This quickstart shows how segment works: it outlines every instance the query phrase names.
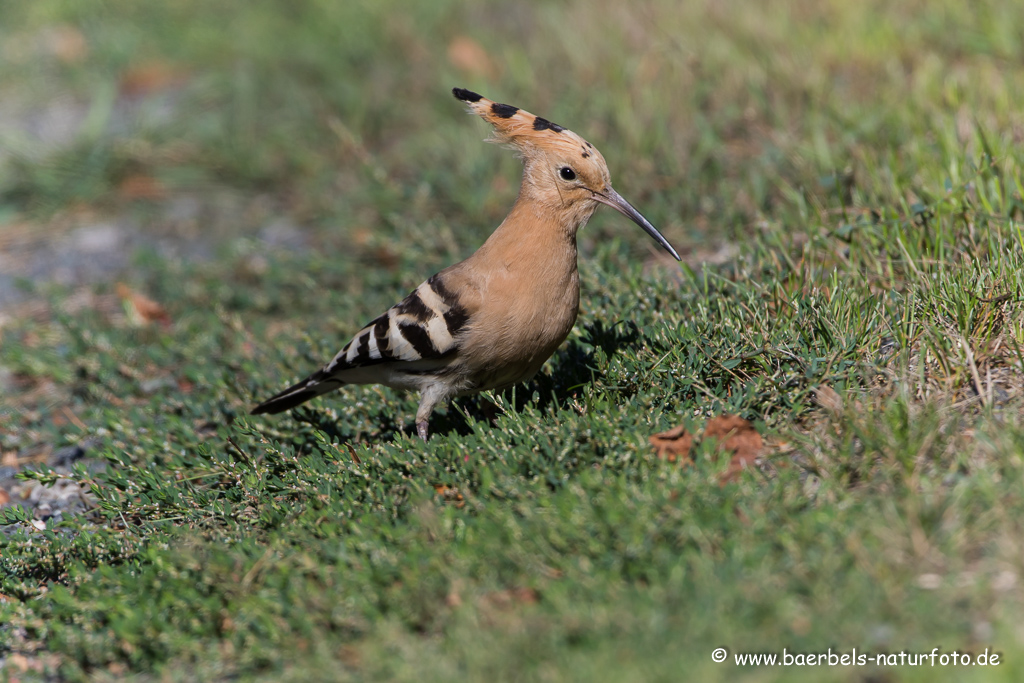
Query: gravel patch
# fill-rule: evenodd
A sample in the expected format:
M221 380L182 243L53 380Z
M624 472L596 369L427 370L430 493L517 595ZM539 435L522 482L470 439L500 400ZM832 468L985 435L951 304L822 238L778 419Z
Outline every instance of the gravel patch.
M70 478L61 478L52 484L45 485L33 480L21 480L15 477L23 468L3 465L0 469L0 509L18 504L30 513L39 529L58 524L69 517L86 512L96 504L91 495ZM59 474L70 475L72 466L81 461L89 471L98 471L106 465L103 461L89 458L89 451L95 444L88 440L83 443L64 447L56 450L48 457L46 463ZM9 535L15 531L16 525L0 526L0 532Z

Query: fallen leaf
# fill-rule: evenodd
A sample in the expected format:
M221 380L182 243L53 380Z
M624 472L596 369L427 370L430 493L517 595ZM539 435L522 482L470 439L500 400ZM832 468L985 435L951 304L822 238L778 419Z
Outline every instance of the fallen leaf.
M693 443L693 437L687 430L685 426L681 425L667 431L655 434L649 437L649 442L655 449L658 457L671 462L678 461L682 464L688 464L692 461L690 453Z
M178 85L186 79L183 71L165 62L149 62L130 67L120 75L119 83L122 94L129 96L145 95Z
M841 416L843 411L843 400L839 393L826 384L822 384L814 390L814 401L834 417Z
M481 596L480 601L486 606L501 609L508 609L518 605L527 605L539 603L540 597L539 592L532 588L528 587L518 587L515 588L491 592Z
M715 438L728 449L728 441L736 436L752 432L757 436L757 440L760 444L760 436L749 421L735 415L723 415L711 418L708 422L702 435L702 439Z
M171 318L162 305L143 295L134 291L123 283L118 282L116 286L117 295L129 304L129 315L135 324L139 325L151 322L158 322L166 327L171 325Z
M351 444L347 442L344 444L349 451L354 461L357 465L361 465L361 461L355 449Z
M443 497L445 501L454 503L456 508L462 508L466 504L463 496L458 489L441 484L435 484L434 487L436 492Z
M723 484L736 478L744 468L753 464L758 456L764 451L764 444L761 436L749 421L734 415L724 415L710 419L702 432L699 441L714 439L717 443L715 454L731 453L730 465L720 479ZM668 461L689 464L693 462L691 453L696 439L682 424L670 430L650 436L649 441L659 457Z
M447 50L448 61L457 69L468 75L493 80L497 77L497 68L485 49L474 39L464 36L458 36L449 43Z
M351 237L351 242L359 246L364 246L369 243L373 236L373 232L365 227L355 228Z
M66 406L62 406L61 411L67 418L70 421L77 427L83 431L87 431L88 427Z
M7 658L8 665L14 670L21 673L28 672L31 667L31 663L29 658L19 653L12 653Z
M737 478L743 469L754 464L756 459L762 452L764 448L763 439L750 422L735 415L717 416L709 420L702 436L702 440L712 438L717 439L719 452L733 452L729 467L720 479L720 483L724 484Z
M157 200L165 198L167 194L165 186L157 179L151 176L138 174L125 177L118 185L117 192L122 198L130 200Z
M58 25L46 32L45 39L47 48L52 55L65 64L74 64L82 61L88 55L88 44L84 35L75 27L68 25Z
M743 510L736 506L734 506L733 511L737 518L742 524L746 525L750 525L750 518Z
M723 473L719 479L719 484L722 485L734 481L739 477L742 470L749 466L754 464L756 458L751 458L738 454L734 454L731 459L728 469Z
M338 651L338 655L342 662L351 669L360 669L362 666L362 656L360 651L355 645L342 645Z
M400 263L400 259L397 253L385 246L380 246L373 251L374 257L379 265L388 270L394 270Z

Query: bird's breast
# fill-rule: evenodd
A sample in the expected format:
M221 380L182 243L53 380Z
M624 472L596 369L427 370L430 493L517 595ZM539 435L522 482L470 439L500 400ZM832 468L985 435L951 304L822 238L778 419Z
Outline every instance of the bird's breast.
M500 388L531 378L565 339L575 323L579 305L579 278L574 258L571 263L536 269L526 277L511 269L489 278L483 294L484 304L469 325L462 348L467 371L473 379L472 384L478 389Z

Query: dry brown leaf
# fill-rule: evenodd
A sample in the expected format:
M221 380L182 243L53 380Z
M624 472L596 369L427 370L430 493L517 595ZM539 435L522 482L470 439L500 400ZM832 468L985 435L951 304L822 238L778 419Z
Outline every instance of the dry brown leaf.
M538 603L540 600L540 594L535 589L528 587L519 587L515 588L491 592L481 596L480 601L486 606L501 609L508 609L518 605L529 605Z
M361 465L361 461L355 449L351 444L346 442L344 445L348 450L353 460L357 465Z
M702 439L714 438L718 441L718 452L732 452L732 457L727 471L722 475L720 483L724 484L737 478L743 469L754 464L755 460L762 452L764 448L763 439L750 422L735 415L717 416L709 420L703 434Z
M379 265L388 270L394 270L400 263L400 258L398 254L390 249L386 246L380 246L373 250L373 255Z
M446 502L450 502L454 504L456 508L462 508L465 504L464 498L457 488L446 486L442 484L435 484L434 487L436 492L443 497Z
M728 469L721 476L718 483L722 485L736 480L745 468L753 465L755 461L755 457L748 457L737 453L732 456Z
M492 80L496 78L498 74L495 65L484 48L477 41L465 36L458 36L449 43L447 50L448 61L457 69L468 75Z
M134 200L157 200L165 198L167 194L165 186L156 178L146 175L131 175L123 179L119 184L117 189L118 193L123 199Z
M129 314L137 325L153 322L158 322L165 326L171 325L171 319L165 308L157 302L133 290L125 284L120 282L115 286L118 296L129 303Z
M347 665L351 670L358 670L362 668L363 662L362 654L358 646L347 644L341 646L337 651L339 657L343 664Z
M60 25L54 27L47 32L46 39L47 47L52 55L65 64L74 64L82 61L87 55L89 50L86 38L77 28L69 25Z
M366 246L372 238L374 233L370 230L364 227L361 227L354 230L351 237L351 242L359 246Z
M120 89L123 94L129 96L135 96L144 95L177 86L185 80L185 73L178 68L165 62L150 62L131 67L122 73L120 79Z
M88 431L88 427L77 417L77 415L66 406L62 406L61 411L70 422L83 431Z
M826 384L822 384L814 390L814 401L834 417L840 416L843 411L843 400L839 393Z
M649 442L654 448L659 458L665 459L670 462L678 461L682 464L688 464L693 461L690 454L693 443L693 437L687 430L685 426L681 425L667 431L655 434L649 437Z
M736 478L744 468L754 464L755 460L764 450L764 444L761 436L749 421L734 415L723 415L709 420L699 440L715 439L717 443L716 453L732 453L728 470L720 477L723 484ZM658 456L671 462L692 463L692 451L695 439L684 426L680 425L668 431L653 435L649 439Z
M20 653L13 653L7 656L7 664L15 671L19 673L26 673L30 671L35 672L41 672L43 668L42 661L34 657L30 658Z
M733 511L737 518L741 523L745 525L749 525L751 521L749 517L740 507L734 506Z

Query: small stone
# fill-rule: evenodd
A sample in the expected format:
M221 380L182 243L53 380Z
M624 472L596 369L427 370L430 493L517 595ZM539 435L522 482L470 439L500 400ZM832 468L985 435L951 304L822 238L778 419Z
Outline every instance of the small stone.
M174 379L169 377L157 377L140 381L139 388L144 394L149 395L156 393L164 389L178 389L178 384Z
M1011 590L1016 586L1018 577L1015 572L1008 570L1004 570L995 576L992 581L991 585L994 590L998 592L1006 592Z
M105 253L115 251L120 247L123 240L122 230L118 226L108 223L100 223L83 227L76 230L72 233L71 238L78 250L87 253Z
M973 625L972 631L973 633L974 639L980 643L990 643L994 637L994 630L991 623L987 621L979 621Z

